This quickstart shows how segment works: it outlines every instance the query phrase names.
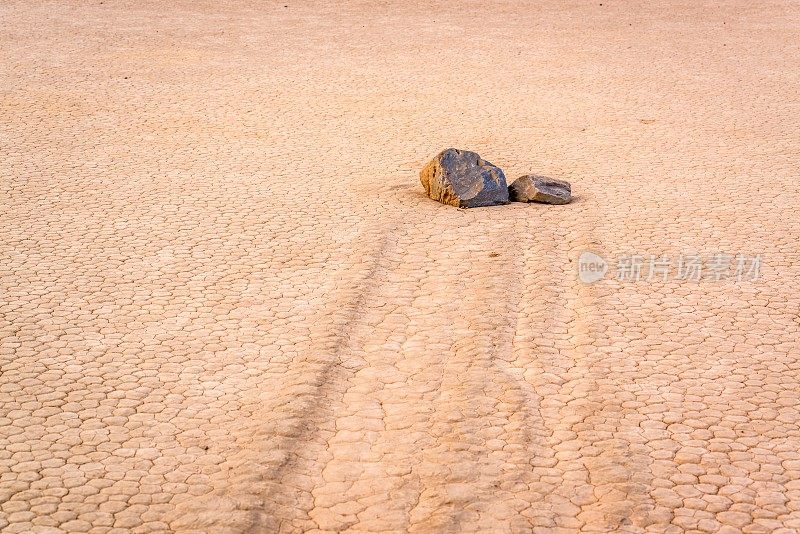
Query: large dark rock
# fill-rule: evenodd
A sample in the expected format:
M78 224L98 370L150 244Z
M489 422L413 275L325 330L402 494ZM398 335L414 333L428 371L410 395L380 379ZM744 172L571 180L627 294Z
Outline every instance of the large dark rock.
M536 175L524 175L515 180L509 187L509 197L511 201L520 202L540 202L552 204L568 204L571 200L571 187L569 183L565 181Z
M442 203L463 208L467 208L505 204L509 202L508 189L503 171L489 162L482 159L477 153L449 148L437 155L420 171L420 179L429 197Z

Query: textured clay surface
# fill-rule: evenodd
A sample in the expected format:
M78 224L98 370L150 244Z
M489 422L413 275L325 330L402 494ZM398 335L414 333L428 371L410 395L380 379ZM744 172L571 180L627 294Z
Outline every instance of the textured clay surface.
M800 527L800 266L799 8L797 2L440 2L254 2L112 0L61 2L0 2L0 528L5 533L288 532L796 532ZM515 177L532 171L569 180L578 198L566 206L523 204L463 211L432 202L421 189L417 172L446 146L470 147ZM740 253L764 257L759 280L619 282L612 276L589 286L576 277L576 259L586 249L605 254Z

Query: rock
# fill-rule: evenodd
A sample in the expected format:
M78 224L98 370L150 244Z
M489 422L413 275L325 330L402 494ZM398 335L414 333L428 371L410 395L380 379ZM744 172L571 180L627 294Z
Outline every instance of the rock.
M524 175L515 180L509 187L509 196L511 201L522 202L540 202L552 204L568 204L571 200L571 187L569 183L565 181L536 175Z
M481 158L477 153L450 148L441 152L420 171L420 179L429 197L442 203L463 208L467 208L507 204L509 200L505 176L500 168Z

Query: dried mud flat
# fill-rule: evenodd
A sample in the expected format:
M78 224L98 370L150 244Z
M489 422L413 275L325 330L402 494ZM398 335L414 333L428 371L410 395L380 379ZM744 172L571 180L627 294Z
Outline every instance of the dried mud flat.
M471 2L467 3L141 2L107 0L89 2L2 2L0 8L0 528L4 532L611 532L796 532L800 527L799 335L800 149L800 8L796 2ZM571 181L577 200L566 206L518 205L463 211L425 199L417 174L422 165L447 145L475 150L515 177L532 171ZM740 253L764 258L755 281L606 280L590 285L578 281L575 262L585 249L613 258L620 254Z

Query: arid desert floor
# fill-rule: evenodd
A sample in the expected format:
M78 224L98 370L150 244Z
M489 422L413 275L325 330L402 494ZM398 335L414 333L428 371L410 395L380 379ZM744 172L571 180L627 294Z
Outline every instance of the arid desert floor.
M540 532L800 532L800 4L795 1L331 2L281 1L1 1L0 18L0 527L3 533ZM518 204L464 211L426 199L417 173L437 152L450 146L475 151L514 178L531 171L571 182L576 199L569 205ZM585 250L607 259L608 273L595 284L581 282L578 265ZM701 278L677 272L700 256ZM713 258L728 258L729 270L712 269Z

